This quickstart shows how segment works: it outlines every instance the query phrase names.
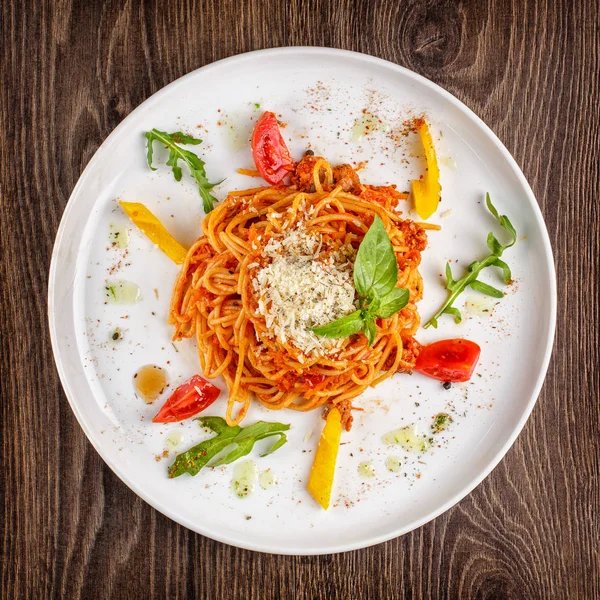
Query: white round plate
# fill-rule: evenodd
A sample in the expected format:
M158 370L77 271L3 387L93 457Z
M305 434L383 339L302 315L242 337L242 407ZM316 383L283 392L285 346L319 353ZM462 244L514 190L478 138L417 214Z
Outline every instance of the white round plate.
M486 125L453 96L427 80L399 66L362 54L322 48L284 48L250 53L211 64L168 85L131 113L102 144L76 185L61 221L52 259L49 290L49 316L53 347L60 376L73 410L90 441L110 467L134 491L162 513L198 533L243 548L282 554L321 554L361 548L399 536L433 519L465 496L493 469L519 434L539 394L551 352L555 323L556 301L555 275L548 235L533 193L512 157ZM278 484L240 499L231 492L233 464L170 480L166 472L174 454L162 459L166 436L175 429L184 434L182 450L209 436L192 420L170 426L150 422L171 389L200 370L194 342L187 340L174 347L167 322L170 294L177 267L134 227L120 209L116 199L145 203L184 245L198 238L203 212L198 192L185 167L182 181L177 183L165 161L165 151L155 145L155 172L146 165L144 132L154 127L164 131L180 130L201 136L204 144L191 148L205 159L210 180L227 179L214 192L222 199L228 190L257 186L262 182L236 174L239 167L253 168L248 141L255 119L264 109L275 111L288 126L282 130L294 157L299 158L308 146L334 163L368 161L360 175L363 183L396 183L401 191L410 189L410 180L425 170L419 140L401 124L412 116L426 114L431 125L441 165L442 205L431 222L442 224L441 232L429 231L429 248L424 252L421 268L426 288L419 310L425 322L445 298L443 268L448 259L459 277L470 262L487 255L486 236L492 230L503 240L503 232L485 208L484 195L487 190L501 213L509 215L518 233L518 243L504 255L516 279L499 303L473 292L465 292L458 304L465 317L460 325L443 315L439 329L419 330L417 338L423 342L463 336L479 343L483 352L473 381L444 390L439 382L417 375L398 375L360 397L353 430L342 437L331 509L323 511L306 492L306 482L323 422L320 413L273 412L255 404L245 423L260 419L290 423L289 442L270 457L259 458L259 447L251 454L261 472L270 468ZM433 416L443 410L455 419L447 432L436 435L433 451L419 457L382 444L382 434L413 422L421 433L429 433ZM135 397L132 374L146 363L166 367L172 385L153 406ZM105 304L105 283L116 278L139 284L143 299L133 306ZM109 225L128 227L131 239L127 250L110 247ZM376 116L382 122L360 138L364 114ZM387 471L384 461L394 454L404 463L400 474ZM370 462L376 476L364 479L357 470L360 462ZM208 413L224 415L226 391ZM125 335L119 343L109 343L109 334L117 325ZM487 270L483 279L504 288L498 273Z

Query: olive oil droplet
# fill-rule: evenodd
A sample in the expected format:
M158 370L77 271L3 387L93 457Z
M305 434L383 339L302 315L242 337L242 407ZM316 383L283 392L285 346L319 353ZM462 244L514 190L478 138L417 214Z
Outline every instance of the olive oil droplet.
M246 460L239 463L234 467L232 486L234 492L239 498L243 498L251 494L254 490L257 477L257 467L253 460Z
M134 374L133 381L134 387L138 396L148 404L152 404L162 393L168 384L166 371L161 367L154 365L147 365L142 367Z
M401 472L401 466L402 466L400 458L396 456L390 456L385 460L385 465L388 471L395 473Z
M110 281L105 285L105 299L108 304L133 304L137 302L141 299L141 291L138 285L132 282L123 280L116 280Z
M271 488L276 482L276 477L270 469L261 472L259 476L259 484L262 489L266 490Z
M358 466L358 472L362 477L367 478L371 478L375 476L375 471L373 463L364 461L366 462L361 462Z
M183 442L185 438L181 430L174 430L167 435L164 446L166 451L175 451Z
M127 248L129 241L129 231L127 227L120 225L116 225L111 223L109 230L109 240L113 246L118 247L122 249Z

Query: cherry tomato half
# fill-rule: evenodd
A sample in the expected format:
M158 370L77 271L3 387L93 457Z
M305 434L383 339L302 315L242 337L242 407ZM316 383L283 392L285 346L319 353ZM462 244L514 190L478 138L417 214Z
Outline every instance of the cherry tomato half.
M467 381L471 378L480 355L480 348L475 342L458 338L438 341L423 347L418 356L414 370L435 379L445 382L462 382Z
M154 418L152 422L161 423L166 423L180 421L195 415L202 411L212 404L220 394L220 390L215 386L198 375L194 375L189 381L179 386L168 399Z
M252 152L255 163L262 177L269 183L273 185L280 183L293 169L294 162L282 137L276 117L274 113L266 111L257 122L252 137Z

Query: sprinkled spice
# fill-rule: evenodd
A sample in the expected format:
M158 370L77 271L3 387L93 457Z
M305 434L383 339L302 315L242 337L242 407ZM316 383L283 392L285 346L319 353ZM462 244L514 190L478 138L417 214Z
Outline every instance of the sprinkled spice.
M452 385L452 383L448 381L447 381L443 383L443 387L446 391L447 390L451 389Z

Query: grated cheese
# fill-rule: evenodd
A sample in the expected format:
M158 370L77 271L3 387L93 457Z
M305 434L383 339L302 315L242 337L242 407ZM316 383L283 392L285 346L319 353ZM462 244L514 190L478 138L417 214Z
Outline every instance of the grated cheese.
M286 230L281 234L272 237L265 246L263 255L272 261L257 272L253 285L258 297L258 311L265 319L267 327L280 342L292 344L307 355L320 356L334 354L341 346L343 340L318 337L310 329L328 323L355 311L355 291L353 283L353 263L355 252L351 246L344 247L321 257L322 239L320 235L308 233L300 223L296 229Z

